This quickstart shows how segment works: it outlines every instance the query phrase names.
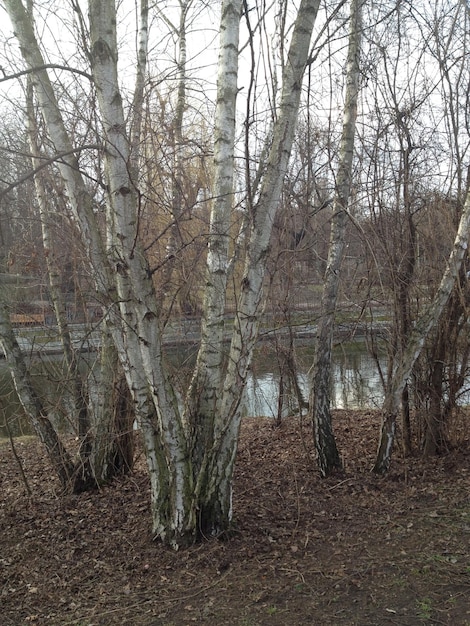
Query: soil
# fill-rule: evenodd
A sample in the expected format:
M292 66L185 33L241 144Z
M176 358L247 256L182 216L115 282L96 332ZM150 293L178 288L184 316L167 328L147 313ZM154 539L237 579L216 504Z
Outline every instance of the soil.
M378 413L337 411L334 416L338 442L344 457L344 472L328 479L320 479L315 463L309 426L293 418L274 429L272 419L246 419L243 423L234 489L234 534L228 541L209 540L177 553L152 540L150 529L149 490L143 454L139 454L134 472L94 493L58 497L58 486L39 443L34 439L14 441L32 493L28 495L9 441L0 444L0 621L3 626L34 624L52 626L133 625L172 626L226 624L233 626L360 625L470 624L470 443L465 428L468 418L455 428L454 446L445 455L431 460L395 455L390 473L382 479L370 473L378 434Z

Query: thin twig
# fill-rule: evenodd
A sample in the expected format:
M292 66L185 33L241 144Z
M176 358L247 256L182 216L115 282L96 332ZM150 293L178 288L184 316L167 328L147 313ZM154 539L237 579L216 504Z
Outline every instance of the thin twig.
M8 418L5 423L9 438L13 455L18 465L22 479L26 489L28 496L32 496L32 492L27 479L22 463L21 459L17 453L13 438L9 424Z

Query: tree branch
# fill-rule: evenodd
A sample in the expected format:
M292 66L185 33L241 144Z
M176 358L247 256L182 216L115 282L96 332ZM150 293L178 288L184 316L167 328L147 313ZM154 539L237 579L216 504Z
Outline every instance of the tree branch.
M43 163L34 169L28 172L12 183L4 189L0 191L0 199L11 191L28 180L32 178L43 169L55 162L60 161L65 157L71 154L77 153L83 150L90 149L98 149L102 147L97 144L86 144L88 145L81 146L68 151L62 152L50 158L45 159Z
M58 64L45 64L32 68L28 68L14 74L7 75L3 67L0 66L0 70L3 74L3 77L0 77L0 83L5 81L12 80L34 73L48 69L59 69L71 72L82 76L86 78L91 81L93 77L88 73L79 69L65 66Z

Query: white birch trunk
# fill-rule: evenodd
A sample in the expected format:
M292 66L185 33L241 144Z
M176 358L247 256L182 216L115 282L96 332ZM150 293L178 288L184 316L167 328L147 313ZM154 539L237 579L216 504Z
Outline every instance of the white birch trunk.
M192 475L185 434L175 395L163 362L161 336L158 326L158 304L148 265L138 239L137 194L129 174L130 151L117 72L116 14L113 0L90 0L89 5L92 67L102 121L106 148L104 160L108 189L108 226L111 236L110 260L114 267L117 291L119 299L127 358L124 363L134 391L143 400L152 398L156 412L157 422L141 412L138 416L147 446L147 453L153 488L152 496L154 532L163 540L175 545L187 539L186 535L194 531L195 525L194 512L191 507ZM139 370L146 375L144 381Z
M303 0L300 5L292 36L288 59L284 70L282 93L265 175L262 182L259 199L254 211L252 226L238 304L223 390L217 405L214 427L214 440L211 451L206 455L207 478L204 482L201 473L198 489L204 484L205 493L201 495L200 519L207 532L218 533L227 529L231 519L233 469L236 455L241 415L240 407L257 336L263 289L263 284L274 218L278 207L282 185L290 155L298 114L303 77L308 57L311 36L319 5L319 0Z
M80 172L78 160L75 155L75 151L66 129L54 91L46 70L42 69L32 72L30 76L49 135L58 153L65 155L57 163L65 184L72 212L80 229L82 240L93 269L93 275L98 293L102 303L106 308L110 307L115 299L115 291L109 266L107 260L101 235L93 210L93 201L87 190ZM35 37L31 12L26 12L20 0L8 0L5 5L15 30L26 63L31 69L44 67L45 63ZM73 368L78 367L72 348L67 342L67 332L63 333L65 354ZM65 329L63 316L57 308L59 328ZM103 417L109 417L113 412L111 407L107 407ZM98 471L97 463L94 463L96 470L102 479L109 478ZM83 418L85 414L86 407L82 406L80 411ZM41 207L41 190L39 190L39 202ZM88 429L88 424L84 424L82 430ZM108 418L108 427L112 426Z
M311 392L309 412L312 422L319 467L321 475L326 476L335 468L341 468L341 463L332 428L330 407L331 367L335 314L336 310L341 267L344 254L347 215L350 192L360 75L360 55L362 28L361 19L362 0L351 0L350 32L346 76L345 102L343 116L343 125L336 182L327 265L324 278L321 306L321 317L319 325L311 385Z
M60 164L70 202L79 225L97 278L97 283L103 302L109 306L109 328L131 391L145 443L151 486L153 528L156 536L174 546L193 540L197 534L216 534L227 529L231 519L231 487L240 421L239 409L257 335L263 285L272 227L291 149L298 112L303 76L308 57L311 35L320 0L302 0L284 73L283 91L267 167L254 215L226 378L221 378L223 317L225 302L229 216L232 203L232 168L226 173L223 167L233 159L233 129L235 110L237 40L228 38L237 36L241 2L224 2L221 32L227 38L224 52L233 71L227 76L230 93L220 93L231 105L225 109L221 106L217 142L218 191L212 219L208 259L209 293L207 300L199 370L190 394L209 383L202 402L203 412L189 412L191 427L188 440L162 353L161 334L158 325L159 307L150 271L138 238L138 195L132 173L130 140L124 116L117 71L116 13L114 0L90 0L89 5L93 81L97 91L103 138L103 155L107 188L107 229L105 242L94 219L92 200L87 193L74 156ZM51 138L59 152L74 154L46 71L40 69L35 75L35 88ZM27 16L19 0L5 0L28 65L35 68L44 64ZM197 440L197 454L191 455L195 436ZM202 421L209 416L207 429Z
M77 222L93 269L96 286L103 304L107 309L107 325L112 335L133 397L136 414L140 421L146 445L152 491L153 526L156 535L168 542L177 544L181 537L194 532L195 523L193 511L187 500L191 492L191 477L185 439L174 395L162 362L161 339L156 322L156 300L149 270L137 241L136 191L129 175L129 145L117 77L116 17L114 2L90 2L93 66L104 129L106 174L108 181L107 241L109 256L93 211L93 202L87 191L80 173L79 164L62 118L53 87L45 70L38 70L33 73L35 91L51 138L58 153L66 154L58 163ZM8 0L5 4L26 62L31 69L45 66L36 40L30 17L19 0ZM120 311L114 306L119 301Z
M221 11L220 46L218 65L217 102L214 135L214 172L213 199L210 221L201 340L196 366L188 397L185 416L193 441L193 459L196 474L201 465L204 455L213 443L213 426L217 400L221 392L224 352L223 345L229 247L229 234L234 195L233 185L237 87L240 14L242 5L242 0L224 0Z

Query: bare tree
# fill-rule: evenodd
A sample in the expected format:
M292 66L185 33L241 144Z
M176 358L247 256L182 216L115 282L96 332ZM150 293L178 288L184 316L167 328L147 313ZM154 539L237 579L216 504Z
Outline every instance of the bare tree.
M298 11L283 78L283 89L267 165L256 206L253 210L250 240L227 367L223 366L223 318L227 280L230 213L233 208L232 176L234 105L237 65L237 39L241 2L228 0L222 4L220 33L222 37L215 156L216 181L207 260L208 284L200 354L184 417L181 413L162 346L160 319L161 310L151 272L139 235L139 191L130 166L132 155L117 70L116 8L111 0L89 2L90 30L89 50L92 82L97 94L105 185L104 197L106 229L104 238L61 114L29 16L19 0L7 0L6 5L27 66L33 72L35 93L51 139L57 152L65 155L59 165L72 209L93 267L96 289L107 312L105 321L117 350L132 396L135 413L143 435L150 474L153 530L156 537L176 547L198 537L224 532L230 526L232 481L240 420L240 404L258 330L264 275L273 221L292 144L309 44L319 5L318 0L303 0Z
M197 445L203 446L204 454L200 474L200 482L205 488L201 505L200 521L203 529L215 534L225 530L231 515L232 480L241 416L240 405L257 337L262 304L263 284L272 229L292 144L300 100L302 79L307 61L310 38L317 14L319 3L314 1L302 1L298 11L289 52L289 58L284 70L282 92L265 174L261 184L259 198L251 217L250 234L228 359L225 376L219 379L220 373L215 370L218 381L209 384L209 389L218 389L218 394L215 398L215 419L209 442L205 437L197 441ZM224 262L228 240L223 226L221 233L225 244L208 256L208 269L214 278L219 275L226 285L228 265ZM217 312L219 329L214 338L220 347L222 322L221 313L224 307L224 292L216 288L207 300L206 317ZM198 367L207 372L206 358L199 358ZM198 411L198 420L205 420L204 413ZM220 355L215 355L221 364ZM218 229L223 224L218 222ZM200 427L196 432L201 433Z
M414 364L397 386L399 376L404 374L403 363L410 363L410 350L417 349L414 358L423 350L417 335L426 327L428 333L438 322L449 284L442 276L447 265L447 278L451 281L459 275L462 259L455 251L459 237L454 241L454 252L449 256L453 238L464 212L465 192L459 179L462 175L462 151L466 145L464 125L455 116L458 100L444 94L445 81L429 70L445 67L443 51L450 53L450 42L455 41L456 48L460 49L464 40L455 37L456 15L463 10L460 6L450 13L445 8L442 13L446 27L441 30L436 20L436 12L423 3L419 12L409 11L398 5L378 29L370 47L369 68L371 78L368 88L370 120L376 118L374 139L367 145L370 169L366 165L370 215L363 223L373 224L374 232L369 248L375 269L376 284L368 288L383 292L383 306L391 306L393 326L389 337L389 377L384 377L386 396L384 408L386 415L390 407L390 398L400 386L402 397L396 400L394 421L401 410L403 415L403 440L405 451L411 448L411 409L418 406L422 383L420 379L421 359L418 367ZM439 179L445 164L448 187L446 194L449 202L456 197L460 209L452 227L444 234L437 228L440 206L432 199L440 195L444 178ZM386 452L385 419L377 458L385 458L391 451ZM459 81L459 65L454 58L451 94ZM435 210L433 234L426 233L426 221L431 210ZM440 48L442 57L436 65L431 59ZM437 317L430 321L433 299ZM377 462L376 471L386 471L385 465ZM433 246L436 251L434 255L430 251ZM395 438L391 434L388 444Z
M383 473L387 471L390 464L395 434L397 416L399 411L403 390L430 331L436 324L450 296L458 278L463 261L467 253L470 227L470 194L468 192L453 247L444 273L433 301L417 321L411 332L404 351L395 367L390 384L386 394L382 410L383 418L377 455L374 467L374 472Z
M343 126L333 204L333 213L331 224L330 242L321 305L321 312L312 377L310 406L309 410L312 422L320 472L324 477L334 469L342 466L333 433L330 408L331 368L335 314L337 302L340 272L344 254L346 225L351 184L358 96L360 80L360 54L362 25L361 20L362 0L352 0L351 5L349 46L347 62L345 100L343 116Z
M46 192L37 174L36 181L45 248L49 266L50 283L66 359L74 387L75 406L78 412L79 431L82 438L81 458L78 466L72 466L72 473L68 468L70 461L67 455L54 453L56 445L49 445L48 450L58 468L62 459L64 467L58 471L63 482L67 475L67 487L76 491L106 480L117 471L128 468L132 461L132 449L124 445L123 432L115 437L112 432L119 412L121 429L125 432L124 438L132 438L132 428L129 423L123 424L119 397L107 394L107 401L101 403L101 419L94 438L96 456L91 459L91 423L89 417L88 395L83 385L77 355L72 345L63 305L59 296L59 275L53 261L53 250L50 231L48 225L50 218L47 207ZM92 203L79 172L78 164L60 113L51 83L43 69L43 81L31 79L49 130L56 142L68 153L74 172L62 163L62 171L67 173L66 183L76 214L85 207L93 218ZM42 439L50 441L52 425L48 419L47 412L38 399L31 401L35 396L33 388L26 379L25 385L16 384L19 396L36 429L43 429ZM28 15L18 2L15 17L22 37L32 43L29 60L35 66L42 67L44 63L34 36L31 11ZM21 361L22 357L15 340L8 327L8 320L4 320L6 337L10 337L4 347L12 352L11 364L19 371L25 373L25 365ZM30 142L33 158L33 164L37 166L39 156L32 107L32 96L28 95ZM115 390L115 371L112 367L109 371L110 379L109 387ZM109 381L104 374L107 370L103 368L101 392ZM103 342L102 357L109 355ZM42 419L32 418L34 409ZM92 259L94 254L87 248ZM100 235L97 227L95 235ZM114 409L119 406L118 413Z

